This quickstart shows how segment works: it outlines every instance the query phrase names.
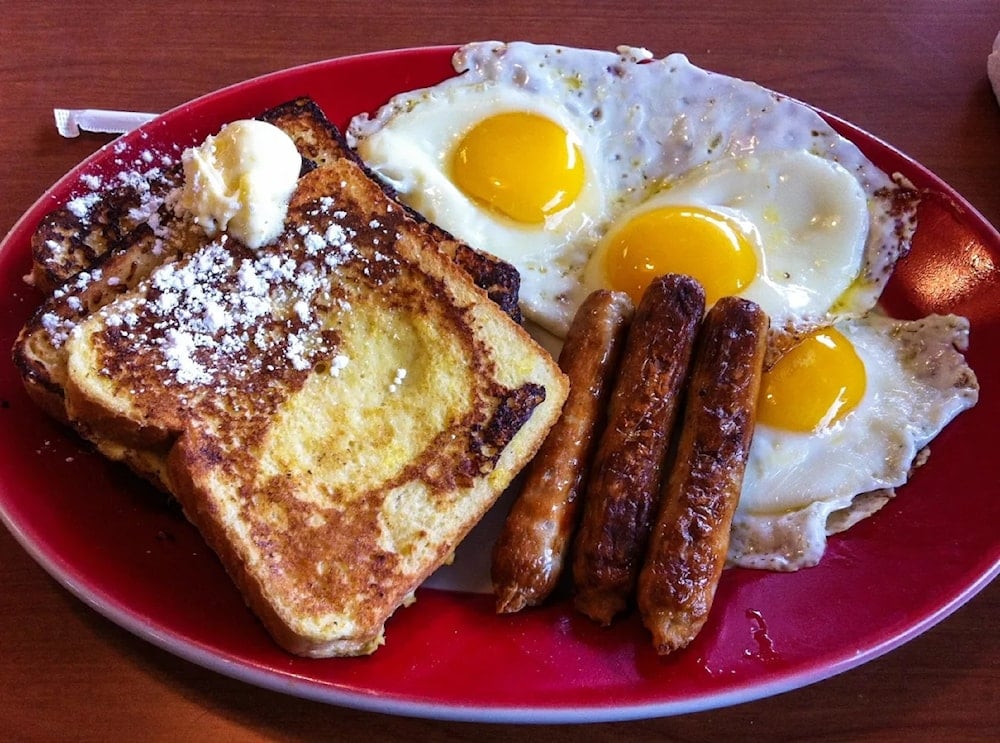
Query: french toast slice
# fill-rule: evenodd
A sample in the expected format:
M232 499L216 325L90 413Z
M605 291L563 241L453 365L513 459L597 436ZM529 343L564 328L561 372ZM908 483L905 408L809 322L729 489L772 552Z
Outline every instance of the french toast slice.
M107 253L96 268L80 272L49 296L21 330L13 346L12 355L29 398L50 416L64 423L69 423L65 398L67 351L65 343L78 324L150 275L155 268L178 259L203 244L206 238L201 230L185 220L171 218L171 228L158 236L149 228L138 230L130 246ZM169 490L164 451L126 445L109 438L96 438L91 441L101 453L113 460L123 462L135 472L162 490Z
M167 159L141 176L135 172L121 179L89 207L65 205L44 218L33 236L33 278L35 285L49 295L21 331L11 352L30 398L50 415L65 422L65 353L62 346L72 328L91 313L133 287L161 263L172 261L202 245L207 239L197 227L178 216L169 203L168 193L183 182L178 161ZM311 98L303 97L270 108L257 117L280 128L291 137L303 159L303 173L342 158L356 159L340 133ZM520 322L518 303L519 275L512 265L469 247L411 212L435 244L472 276L507 313ZM100 439L95 443L106 456L124 462L162 488L164 469L159 452L134 451L112 440Z
M11 353L26 390L32 401L55 419L68 423L65 407L65 341L72 329L83 319L147 277L158 265L178 259L206 242L205 233L175 212L168 200L169 193L183 182L180 161L165 157L160 160L150 155L145 172L127 171L108 188L58 208L43 219L32 237L32 283L48 295L20 332ZM317 162L342 156L347 152L338 142L338 134L312 99L300 98L265 111L260 117L276 125L291 137L303 158L303 173L315 167ZM164 451L129 446L108 438L92 440L99 452L126 465L159 488L169 491Z
M67 414L86 436L140 449L164 451L171 490L278 643L293 653L317 657L366 654L382 643L384 622L452 552L532 456L561 411L568 384L552 358L445 254L435 249L429 229L397 204L351 159L339 158L304 175L291 202L284 236L255 252L224 236L156 270L132 289L82 320L67 340Z

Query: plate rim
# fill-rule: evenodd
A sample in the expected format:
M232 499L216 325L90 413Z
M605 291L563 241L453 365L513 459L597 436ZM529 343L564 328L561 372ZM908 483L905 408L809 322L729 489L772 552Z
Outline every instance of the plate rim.
M630 720L697 712L761 699L822 681L880 657L937 625L974 597L1000 573L1000 548L991 567L949 600L893 636L832 664L809 666L762 684L754 682L726 692L672 701L608 706L572 705L463 706L388 695L375 689L363 691L288 675L230 656L142 617L113 594L78 581L71 565L64 565L33 539L9 511L5 484L0 489L0 520L32 559L69 592L110 621L159 648L209 670L263 688L311 700L373 712L434 719L476 722L570 723ZM107 152L128 137L136 138L153 126L164 126L183 111L229 96L235 96L282 76L295 76L333 65L354 64L420 54L431 55L454 51L459 46L451 44L372 51L310 62L262 74L205 93L170 109L135 131L104 144L50 185L13 225L0 243L0 255L12 250L13 238L53 207L53 194L66 190L92 164L107 157ZM857 138L864 139L866 155L873 146L905 165L910 173L918 173L925 187L933 187L960 207L962 214L986 240L1000 245L1000 232L970 203L931 170L878 137L843 118L799 101L817 112L841 134L862 147Z

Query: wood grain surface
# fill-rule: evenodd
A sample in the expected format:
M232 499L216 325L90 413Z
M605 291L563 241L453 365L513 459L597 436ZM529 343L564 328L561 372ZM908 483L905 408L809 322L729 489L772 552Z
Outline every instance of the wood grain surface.
M0 38L0 233L5 233L50 184L109 138L60 139L52 124L52 107L96 107L159 111L231 83L296 64L354 53L489 38L526 40L605 48L625 43L648 47L658 55L681 50L702 67L748 78L843 117L902 150L949 182L993 223L1000 224L1000 111L986 78L986 57L1000 28L1000 5L994 0L849 1L820 4L772 0L645 2L625 0L482 3L417 0L406 3L319 2L303 5L270 2L68 3L17 0L3 4ZM994 582L959 611L918 638L870 663L815 685L752 703L679 717L582 726L519 726L455 723L391 717L328 706L251 687L178 659L128 634L67 593L39 568L6 531L0 530L0 737L7 740L338 740L435 741L718 740L1000 740L1000 587Z

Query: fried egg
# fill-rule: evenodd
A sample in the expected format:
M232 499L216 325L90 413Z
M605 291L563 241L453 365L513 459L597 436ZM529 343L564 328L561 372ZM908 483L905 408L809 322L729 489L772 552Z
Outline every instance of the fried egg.
M512 263L520 271L522 308L528 318L561 338L584 296L598 286L619 289L612 237L628 230L638 217L667 204L698 212L696 231L711 222L744 236L754 260L735 291L754 293L781 324L797 328L865 311L874 305L897 259L907 249L916 204L905 184L895 183L812 109L749 82L702 70L677 53L656 61L647 50L623 47L616 53L523 43L480 42L461 47L452 58L457 75L435 86L397 95L373 116L359 115L348 126L348 139L368 165L394 187L403 201L467 243ZM748 204L747 195L763 183L771 194ZM801 222L811 217L827 221L821 230ZM804 195L783 180L809 185ZM816 172L822 185L813 188L807 176ZM729 258L707 259L712 266Z
M932 316L916 321L895 320L875 311L861 318L854 318L804 334L768 367L762 381L756 423L738 507L734 518L728 556L728 564L775 570L793 570L817 564L825 549L827 535L844 529L883 505L892 496L892 489L905 483L921 452L952 418L978 401L978 384L962 353L968 345L968 320L957 316Z
M791 150L716 161L688 173L623 216L602 239L589 264L584 279L585 290L608 286L628 292L637 304L652 278L667 273L681 273L697 278L704 288L708 307L723 296L740 295L756 302L769 315L773 328L822 323L854 284L864 253L868 229L866 194L853 176L840 165L807 152ZM863 300L856 308L846 302L845 309L859 314L869 309Z

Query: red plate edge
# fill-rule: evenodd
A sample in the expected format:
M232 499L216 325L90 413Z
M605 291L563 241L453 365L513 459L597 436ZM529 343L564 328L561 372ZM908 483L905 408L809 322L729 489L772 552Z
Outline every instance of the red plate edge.
M934 492L963 488L951 478L985 454L985 445L968 445L969 433L992 426L1000 406L987 387L977 408L964 414L934 445L949 466L938 467L935 457L884 511L831 542L830 553L819 567L788 576L731 570L724 579L710 626L690 649L672 659L656 659L634 617L606 632L570 614L563 603L515 617L495 617L488 597L422 590L416 606L399 612L388 624L388 644L371 658L321 661L291 658L277 650L249 614L193 530L126 475L83 450L74 437L30 410L9 363L0 376L9 407L2 412L19 424L4 426L0 515L19 542L57 580L100 613L156 645L206 667L267 688L344 706L428 717L486 721L571 722L638 718L690 712L755 699L821 680L883 654L942 620L1000 573L1000 543L991 532L942 542ZM0 279L9 284L2 330L9 343L35 299L19 282L27 266L26 238L43 214L67 197L83 172L112 163L121 144L125 153L174 137L179 127L194 141L229 121L303 94L312 95L340 126L356 111L374 110L389 93L433 83L452 74L449 46L373 53L305 65L242 82L183 105L96 153L59 180L16 224L0 246ZM983 250L993 266L958 294L911 293L907 281L894 281L887 298L893 309L917 314L966 307L974 323L970 361L983 380L997 378L997 312L983 303L984 287L997 286L1000 234L941 179L890 146L845 121L822 114L885 170L901 172L932 196L935 236L919 231L911 260L934 248L929 237L952 237L957 223L964 255L971 249ZM113 514L129 525L130 546L58 543L63 533L45 531L68 516L22 494L34 486L87 482L91 476L114 503ZM893 606L857 600L866 593L858 587L858 556L877 559L882 566L918 567L919 576L899 578ZM152 574L191 570L195 579L182 588L201 592L202 605L190 617L190 601L151 600L141 592ZM996 523L996 493L975 495L973 482L966 482L963 514L971 521ZM920 563L886 536L902 531L911 545L934 549L943 557L936 566ZM823 621L842 621L850 643L834 633L835 647L816 647L817 634L793 631L819 627ZM925 281L927 273L911 272L909 259L900 275L911 282ZM50 472L38 473L31 455L55 461ZM325 76L365 83L334 89ZM760 603L760 597L780 598L784 611ZM111 577L92 572L115 569Z

